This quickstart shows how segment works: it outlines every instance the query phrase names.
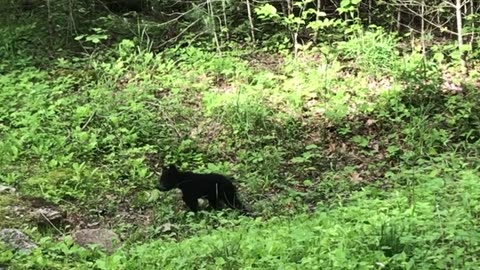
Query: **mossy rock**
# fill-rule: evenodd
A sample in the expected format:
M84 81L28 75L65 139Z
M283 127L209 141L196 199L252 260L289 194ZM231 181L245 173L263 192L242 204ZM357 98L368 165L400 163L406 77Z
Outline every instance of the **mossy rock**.
M25 215L29 207L29 203L24 200L19 196L15 194L10 194L6 193L4 194L0 194L0 216L4 218L0 218L0 228L20 228L26 226L25 221L26 217Z
M0 216L5 217L0 220L0 228L23 228L31 226L42 227L48 226L55 223L56 225L63 220L64 215L63 211L56 206L49 202L39 198L35 198L31 197L5 193L6 194L0 194Z

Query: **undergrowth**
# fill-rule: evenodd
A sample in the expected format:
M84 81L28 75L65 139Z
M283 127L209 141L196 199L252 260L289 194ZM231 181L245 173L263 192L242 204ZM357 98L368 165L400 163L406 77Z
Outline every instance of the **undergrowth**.
M46 239L41 240L42 247L29 256L21 255L12 258L4 255L16 269L139 269L176 269L188 267L194 269L297 269L318 269L319 264L324 269L427 269L448 268L477 269L479 264L476 254L480 251L478 225L480 192L478 166L474 169L460 157L437 157L454 162L448 166L433 162L409 168L397 168L399 172L387 178L397 181L402 177L410 183L392 192L370 186L350 197L348 204L320 205L315 214L301 214L291 218L276 217L267 221L260 219L240 219L235 228L208 228L194 237L180 242L172 241L153 241L121 250L107 256L98 251L89 251L75 246L68 237L58 244L54 244ZM459 173L457 166L464 168Z
M397 38L377 29L361 33L341 43L328 56L305 50L296 58L283 55L280 62L262 64L266 54L249 51L214 52L194 46L172 48L155 53L130 40L124 40L106 50L99 50L85 57L58 58L47 65L33 61L27 50L12 46L15 35L9 40L10 29L0 29L0 47L15 55L15 65L0 65L0 183L15 187L22 196L36 196L57 204L85 225L109 226L124 236L124 248L111 255L81 248L73 244L68 234L76 223L44 233L31 224L18 222L18 227L28 231L42 247L28 256L1 249L0 264L19 269L150 269L319 269L393 269L476 268L478 249L478 155L480 143L479 92L471 77L465 79L460 94L445 90L443 77L446 68L413 52L402 56L396 48ZM183 168L201 172L218 172L234 176L242 197L256 213L257 219L240 218L229 211L196 215L186 212L176 193L160 193L154 188L160 166L167 163L176 163ZM7 208L9 200L0 200L0 206ZM245 60L244 53L257 60Z

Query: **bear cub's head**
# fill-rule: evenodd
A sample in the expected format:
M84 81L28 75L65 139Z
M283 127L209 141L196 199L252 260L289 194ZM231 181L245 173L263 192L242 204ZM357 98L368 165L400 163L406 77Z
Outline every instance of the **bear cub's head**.
M176 188L178 183L179 172L175 165L171 165L168 167L163 167L162 170L162 174L159 179L158 184L158 189L161 191L167 191Z

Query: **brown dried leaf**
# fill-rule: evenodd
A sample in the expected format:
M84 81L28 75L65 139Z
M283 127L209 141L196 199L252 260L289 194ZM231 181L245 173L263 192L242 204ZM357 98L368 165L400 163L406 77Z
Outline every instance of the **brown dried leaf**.
M350 180L355 183L359 183L363 182L363 178L361 176L358 172L354 172L350 174Z

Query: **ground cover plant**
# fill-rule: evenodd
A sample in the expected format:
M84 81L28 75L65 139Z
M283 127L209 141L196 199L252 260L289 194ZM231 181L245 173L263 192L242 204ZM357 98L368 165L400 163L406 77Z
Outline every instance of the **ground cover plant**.
M334 17L309 6L314 2L298 2L293 9L272 4L251 7L241 24L233 8L212 3L184 5L172 4L167 12L184 14L174 20L163 11L164 5L151 1L138 6L128 1L70 1L70 5L45 1L3 2L10 12L1 18L0 37L0 230L13 227L26 233L37 247L27 252L14 249L5 240L0 241L0 269L423 269L478 269L478 257L480 114L478 55L474 34L471 48L445 39L431 28L421 28L418 35L388 27L393 23L356 1L340 1ZM177 192L160 192L157 188L162 166L177 164L186 171L232 175L239 195L255 215L247 217L231 209L190 213ZM108 227L118 234L121 244L113 251L78 244L75 231ZM478 34L478 16L465 14L465 30ZM57 209L55 216L38 209ZM425 31L435 36L430 41Z

